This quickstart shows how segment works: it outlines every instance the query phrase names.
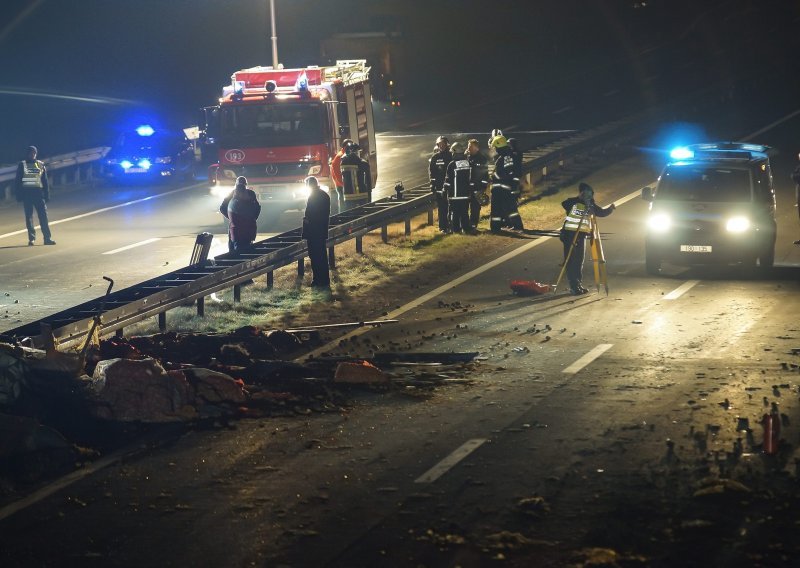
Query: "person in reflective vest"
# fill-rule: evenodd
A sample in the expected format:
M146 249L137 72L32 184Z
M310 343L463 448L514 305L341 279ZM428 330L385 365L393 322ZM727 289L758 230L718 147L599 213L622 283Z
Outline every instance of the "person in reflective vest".
M320 187L316 177L312 176L306 178L304 182L310 191L304 214L302 226L302 238L307 241L308 252L313 276L312 281L312 287L326 290L330 288L329 267L326 246L329 229L330 205L330 196Z
M470 163L472 191L469 202L469 209L470 223L473 229L476 230L480 220L480 213L481 205L488 205L488 196L486 192L489 184L488 159L480 150L477 138L468 140L467 157Z
M444 233L450 233L448 202L447 194L444 185L448 166L453 159L449 146L449 140L444 136L439 136L436 141L436 146L434 152L429 161L429 166L430 188L436 200L438 211L438 220L439 230Z
M360 157L360 148L358 144L352 143L346 147L345 156L340 160L343 186L343 202L345 210L362 205L371 201L372 178L369 163Z
M514 156L506 138L501 135L493 137L491 145L497 153L492 181L490 229L493 233L498 233L504 226L516 230L523 230L523 224L517 208L517 200L515 192L519 182L519 178L515 170Z
M566 212L566 217L560 233L560 239L563 244L565 262L567 262L566 273L570 288L570 293L574 295L587 294L588 290L582 285L582 273L585 251L585 239L591 235L591 216L605 217L611 214L615 209L613 202L608 208L602 208L595 203L593 198L594 190L589 184L581 182L579 186L579 193L577 197L568 198L561 203ZM570 252L574 242L574 249Z
M236 181L234 189L223 201L219 209L222 215L229 220L229 251L233 253L241 253L250 250L257 235L257 220L261 210L261 206L257 199L255 192L247 188L247 179L243 176L239 176Z
M453 143L450 148L453 159L448 166L444 186L447 195L450 218L450 227L453 232L474 233L470 222L469 213L469 201L473 192L472 177L472 167L466 154L461 152L458 143Z
M335 195L331 195L331 213L334 214L344 210L344 192L341 165L341 159L345 156L347 147L354 142L349 139L345 139L342 144L340 151L331 159L330 166L330 175L335 187Z
M30 146L27 151L26 159L20 162L17 169L14 188L16 200L23 203L29 246L34 246L36 232L33 222L33 212L36 211L44 240L44 245L55 245L49 226L46 203L49 202L49 181L44 163L36 159L39 150L34 146Z

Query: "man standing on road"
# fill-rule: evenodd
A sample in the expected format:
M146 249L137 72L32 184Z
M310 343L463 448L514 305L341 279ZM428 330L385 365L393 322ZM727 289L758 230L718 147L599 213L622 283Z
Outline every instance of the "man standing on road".
M34 145L28 148L26 159L19 163L17 170L14 188L16 200L23 203L26 226L28 234L28 245L33 246L35 241L36 233L33 223L33 211L36 210L45 245L53 245L57 244L52 239L48 221L46 204L49 200L49 182L45 164L37 159L38 150Z
M486 204L488 199L486 192L488 188L489 177L488 170L488 158L480 150L478 141L471 138L468 142L467 155L470 165L472 177L471 181L472 187L469 203L469 211L470 223L473 230L477 230L480 219L480 215L481 203Z
M326 247L328 237L330 210L330 198L326 192L321 189L316 177L310 176L305 179L304 183L309 187L310 191L305 210L302 227L302 236L307 242L308 252L313 275L311 287L326 290L330 288L329 268Z
M218 210L229 220L229 251L233 253L240 253L250 249L257 234L257 220L261 210L261 206L257 199L255 192L247 188L247 179L243 176L239 176L236 181L234 189L223 201Z
M571 295L581 295L589 292L582 284L582 273L585 251L585 240L591 233L590 216L594 215L598 217L605 217L615 210L613 202L608 208L601 208L593 200L594 190L589 184L581 182L579 186L579 196L569 198L561 203L567 214L560 233L560 238L564 248L564 258L567 265L566 270ZM570 253L573 243L575 248Z
M792 174L792 179L796 185L796 206L798 209L798 215L800 215L800 163L795 169ZM794 241L794 245L800 245L800 239ZM800 153L798 153L798 158L800 161Z
M331 195L331 213L336 214L344 210L344 186L341 167L341 161L344 156L349 145L353 144L353 140L345 139L342 144L340 151L331 159L330 166L330 174L335 187L335 195Z
M515 168L514 156L506 138L501 135L493 137L491 145L497 152L492 187L490 228L493 233L498 233L504 226L516 230L523 230L523 224L517 208L517 199L514 193L519 182L519 178Z
M371 202L372 179L369 162L360 157L360 146L355 143L350 143L346 148L346 152L340 163L342 175L343 189L344 211Z
M457 143L453 143L450 149L453 159L448 166L444 186L448 199L448 204L450 216L450 228L455 233L472 233L473 229L470 223L468 208L470 196L472 192L471 176L471 167L468 158L460 150Z
M449 146L449 140L444 136L439 136L436 141L436 148L432 156L429 161L429 167L430 187L435 197L438 208L438 222L440 231L446 234L450 232L447 194L444 185L448 166L453 159Z

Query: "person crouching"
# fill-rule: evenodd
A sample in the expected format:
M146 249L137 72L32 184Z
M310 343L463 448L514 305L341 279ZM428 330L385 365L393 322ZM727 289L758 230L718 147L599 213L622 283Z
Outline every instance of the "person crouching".
M229 252L234 253L240 253L251 249L257 234L257 220L261 210L261 206L257 199L255 192L247 188L247 179L243 176L238 176L233 190L223 201L219 209L229 222Z

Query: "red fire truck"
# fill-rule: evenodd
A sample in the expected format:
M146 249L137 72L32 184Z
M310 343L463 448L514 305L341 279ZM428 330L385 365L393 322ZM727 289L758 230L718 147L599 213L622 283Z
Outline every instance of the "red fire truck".
M274 203L277 209L303 209L308 194L302 182L308 175L316 176L324 188L332 188L329 161L339 150L344 139L350 138L360 145L363 158L369 161L374 183L377 177L377 159L368 67L365 60L338 61L334 66L291 69L257 67L236 71L231 78L231 85L224 87L218 106L206 108L206 142L215 145L218 162L208 167L212 194L221 197L229 193L239 175L244 175L260 200Z

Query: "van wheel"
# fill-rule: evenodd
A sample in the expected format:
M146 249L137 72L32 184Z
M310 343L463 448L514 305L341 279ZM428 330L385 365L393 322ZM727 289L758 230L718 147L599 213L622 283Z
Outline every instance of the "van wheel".
M645 258L645 266L647 273L654 275L658 275L660 271L661 267L661 259L651 254L646 253Z
M759 256L759 266L762 268L769 268L773 267L775 258L775 252L774 247L771 247Z

